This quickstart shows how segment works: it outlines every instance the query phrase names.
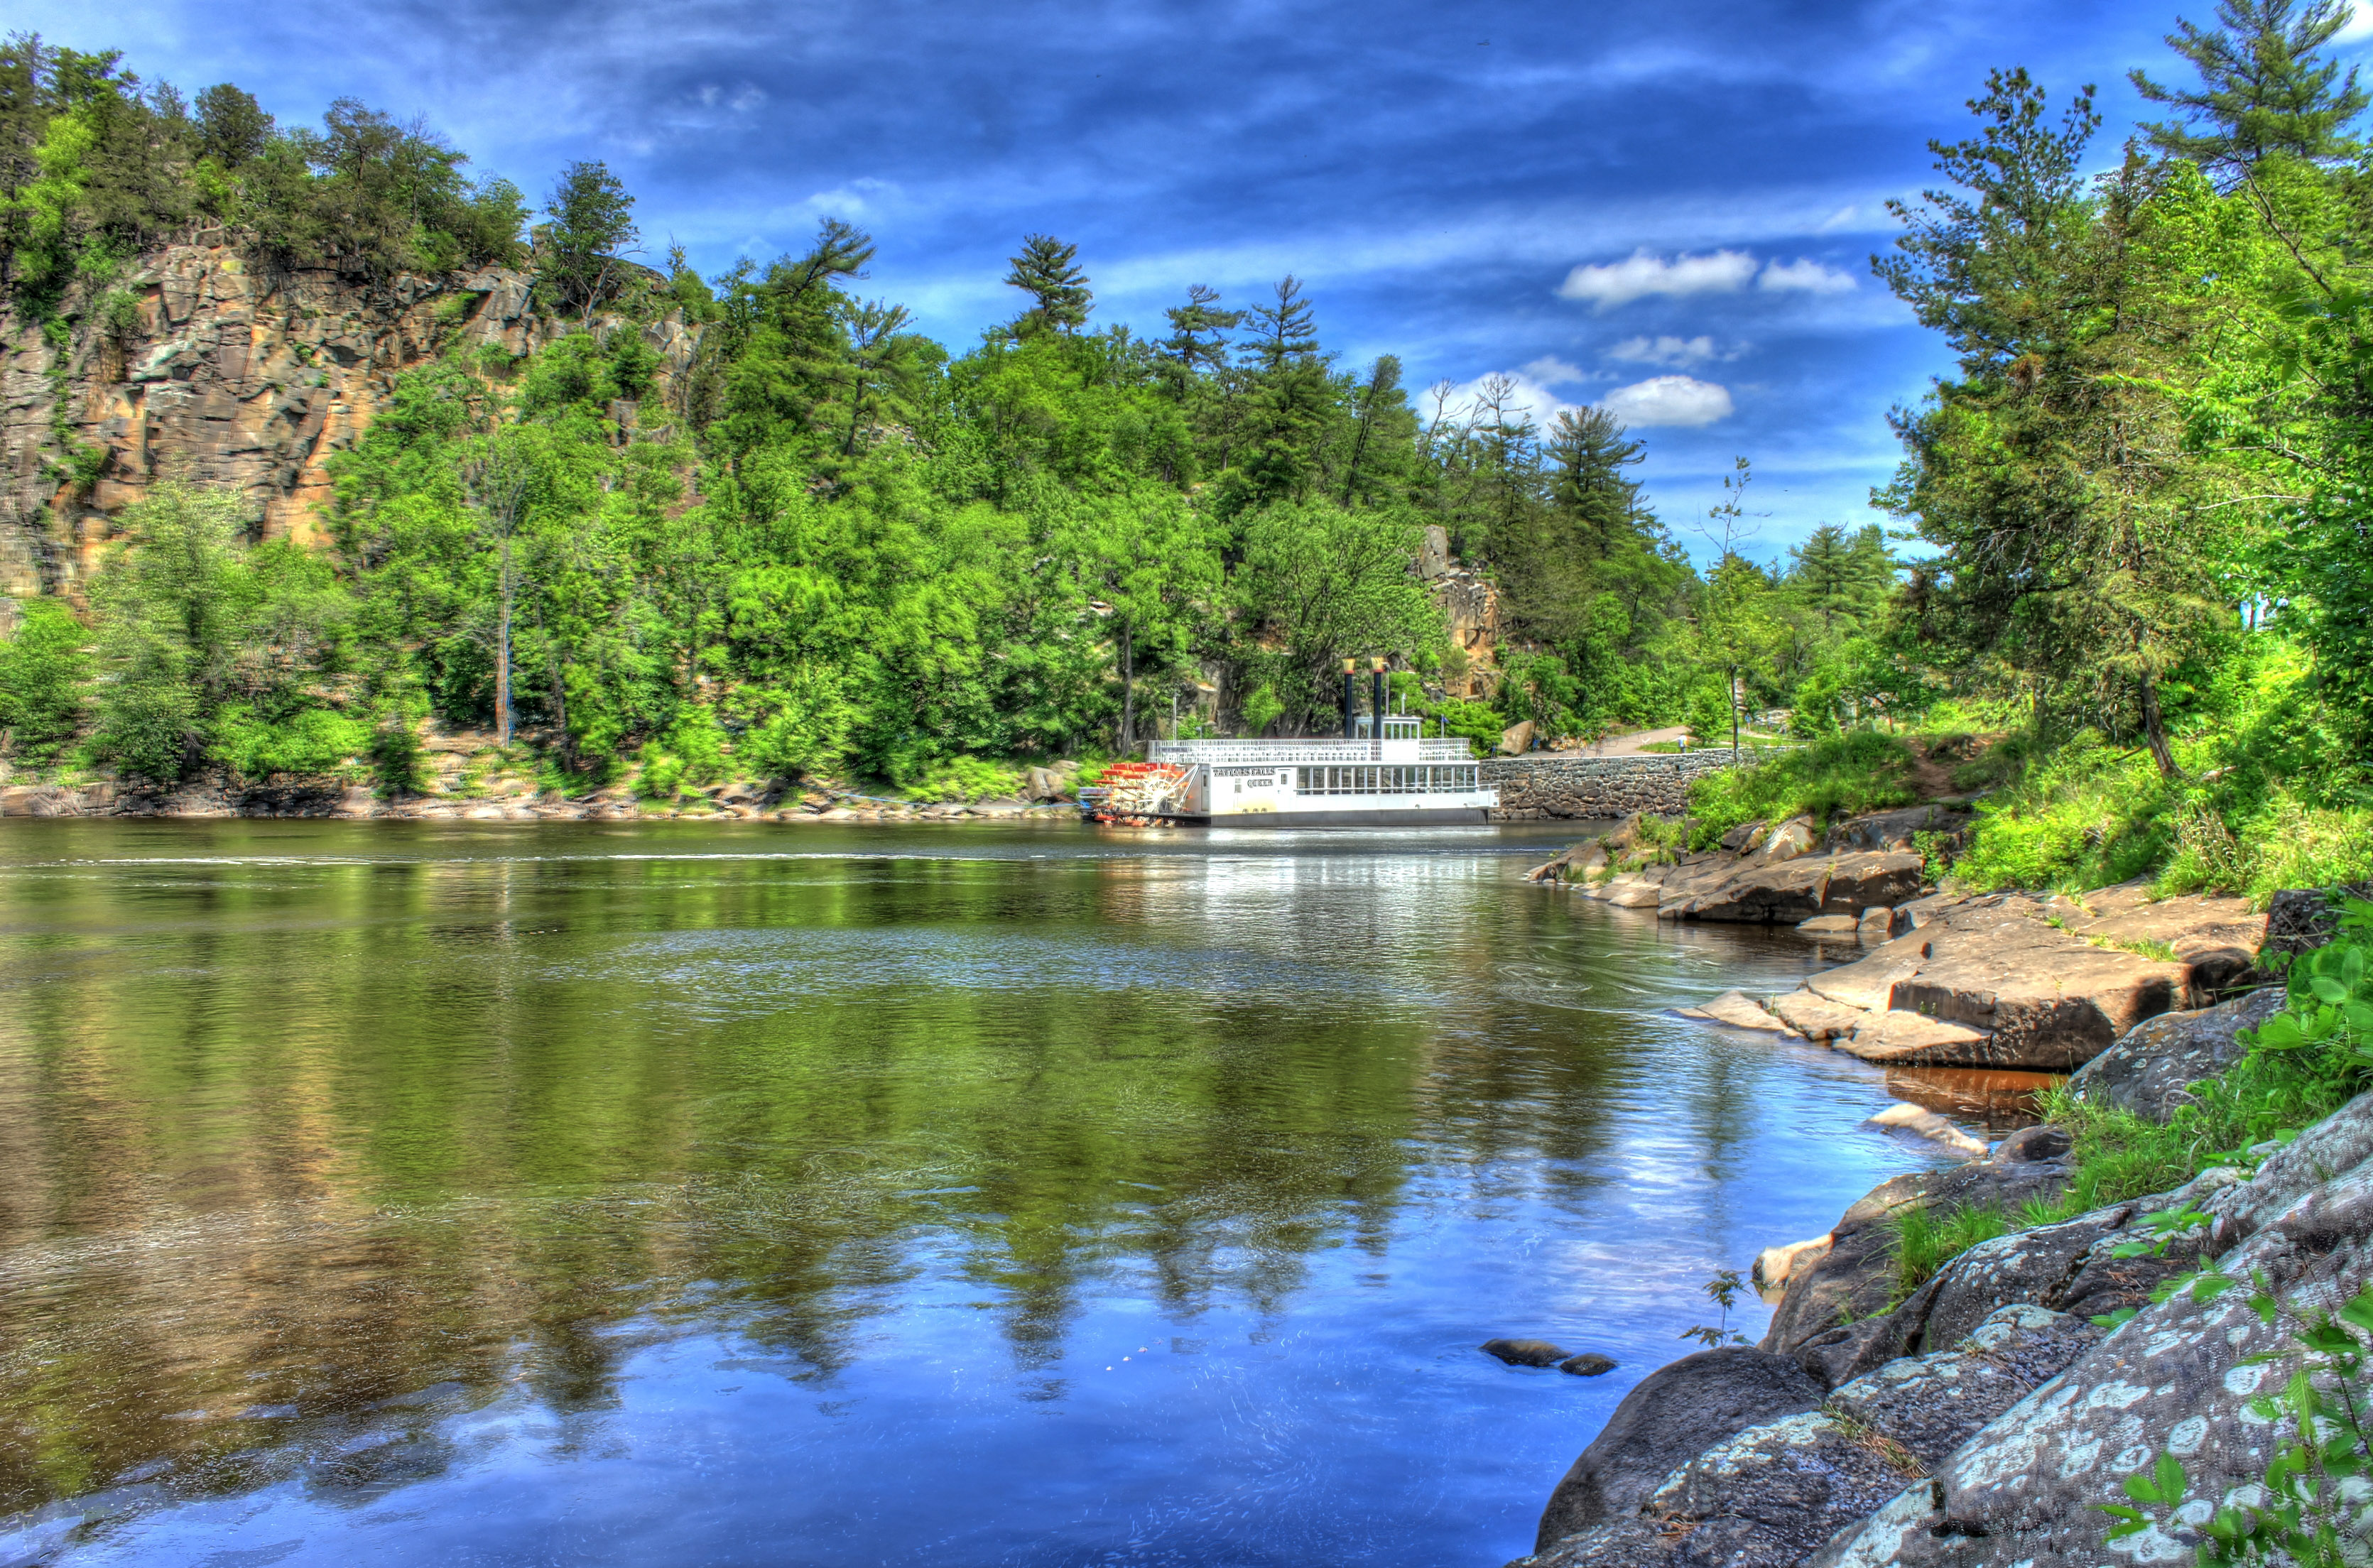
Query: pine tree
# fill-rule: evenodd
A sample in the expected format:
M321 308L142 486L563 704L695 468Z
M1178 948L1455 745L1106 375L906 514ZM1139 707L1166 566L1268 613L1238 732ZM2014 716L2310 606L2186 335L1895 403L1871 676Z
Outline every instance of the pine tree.
M1022 253L1010 259L1011 269L1003 282L1032 296L1036 304L1015 325L1023 333L1051 328L1070 335L1084 323L1093 305L1087 275L1074 263L1078 248L1044 234L1026 234Z
M2359 146L2344 132L2369 100L2352 65L2346 72L2317 53L2345 25L2353 11L2345 0L2311 0L2300 10L2294 0L2218 0L2219 28L2205 30L2182 18L2166 42L2197 69L2202 85L2193 90L2157 83L2138 67L2128 75L2145 99L2180 111L2183 120L2144 126L2153 146L2171 157L2192 159L2221 185L2238 185L2264 157L2283 156L2312 162L2331 162L2353 157Z
M1317 354L1318 340L1315 325L1315 306L1303 294L1302 283L1290 274L1274 286L1274 305L1254 305L1249 311L1254 334L1246 346L1255 369L1272 373L1292 361L1306 359Z

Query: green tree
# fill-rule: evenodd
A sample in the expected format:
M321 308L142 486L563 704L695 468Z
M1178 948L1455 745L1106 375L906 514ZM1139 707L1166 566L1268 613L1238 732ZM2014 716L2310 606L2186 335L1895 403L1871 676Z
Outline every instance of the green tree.
M595 310L615 298L627 275L623 257L633 249L640 235L632 215L635 200L616 175L600 161L576 161L567 166L545 205L548 222L540 231L542 272L562 306L576 310L589 329Z
M0 752L39 765L55 764L75 738L87 706L89 675L88 634L64 603L44 597L28 602L13 636L0 641Z

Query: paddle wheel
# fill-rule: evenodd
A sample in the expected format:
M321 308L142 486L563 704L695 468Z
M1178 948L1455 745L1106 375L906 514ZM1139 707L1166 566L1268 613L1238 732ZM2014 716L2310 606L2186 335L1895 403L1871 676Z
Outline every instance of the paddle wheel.
M1188 796L1196 768L1192 764L1119 762L1106 767L1098 786L1080 791L1081 815L1089 820L1122 825L1157 825L1173 822L1188 813Z

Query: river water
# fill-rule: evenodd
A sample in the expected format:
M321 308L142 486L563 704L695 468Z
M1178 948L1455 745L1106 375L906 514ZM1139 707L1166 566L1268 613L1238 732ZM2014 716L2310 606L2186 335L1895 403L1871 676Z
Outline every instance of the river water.
M866 826L59 822L0 824L0 1562L177 1564L1496 1564L1526 1550L1547 1492L1625 1392L1716 1312L1698 1287L1765 1245L1818 1234L1869 1185L1935 1156L1858 1123L1890 1100L1881 1073L1841 1054L1689 1024L1665 1011L1736 985L1783 988L1825 960L1794 934L1674 926L1517 880L1570 830L1105 834L1068 824ZM1597 1379L1502 1366L1475 1348L1491 1335L1538 1336L1620 1363ZM1769 1311L1748 1296L1728 1322L1753 1338Z

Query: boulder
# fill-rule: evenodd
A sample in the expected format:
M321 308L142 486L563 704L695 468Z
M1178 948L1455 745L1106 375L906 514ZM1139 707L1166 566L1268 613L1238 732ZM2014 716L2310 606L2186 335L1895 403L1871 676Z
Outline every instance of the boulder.
M1914 848L1915 835L1924 832L1946 834L1957 842L1966 832L1972 819L1970 813L1937 804L1929 804L1855 816L1834 823L1823 839L1823 848L1832 852L1857 850L1909 850Z
M2211 1008L2158 1014L2135 1025L2108 1049L2078 1070L2069 1087L2078 1096L2114 1105L2156 1122L2167 1122L2177 1107L2191 1101L2188 1085L2216 1075L2246 1052L2238 1035L2261 1024L2284 1005L2285 994L2280 987L2268 987Z
M1768 825L1761 822L1751 822L1735 825L1721 835L1718 842L1721 848L1736 855L1751 851L1760 843Z
M2022 1303L1999 1308L1949 1349L1917 1357L1899 1358L1833 1389L1824 1409L1883 1435L1907 1452L1923 1470L1938 1467L1968 1437L2059 1372L2101 1338L2102 1330L2083 1318Z
M1712 1350L1684 1357L1652 1374L1627 1394L1596 1440L1578 1457L1556 1488L1541 1518L1537 1550L1546 1551L1567 1537L1594 1525L1632 1515L1675 1470L1713 1445L1751 1426L1785 1415L1812 1410L1820 1404L1824 1391L1789 1357L1741 1347Z
M1811 851L1817 840L1810 817L1799 817L1782 824L1761 846L1758 852L1764 860L1774 863L1795 859Z
M1570 1375L1584 1376L1598 1376L1614 1369L1618 1364L1613 1359L1596 1352L1584 1352L1571 1357L1558 1363L1560 1371Z
M1881 1184L1849 1208L1830 1232L1831 1246L1792 1270L1785 1293L1759 1346L1765 1351L1796 1356L1827 1387L1917 1349L1930 1303L1943 1287L1937 1280L1899 1305L1894 1216L1906 1209L1993 1207L2012 1212L2030 1199L2052 1197L2065 1182L2065 1166L2051 1162L2016 1163L1983 1161L1944 1171L1909 1174Z
M1522 755L1532 748L1536 729L1534 721L1526 720L1506 728L1503 731L1497 748L1502 755Z
M1917 895L1925 864L1918 855L1864 854L1747 863L1724 872L1700 863L1685 865L1683 875L1668 883L1659 914L1669 919L1753 923L1796 923L1824 914L1853 915L1867 905L1902 902Z
M1855 935L1863 945L1876 947L1910 929L1908 919L1902 922L1902 930L1899 930L1896 913L1892 908L1882 906L1872 906L1863 910L1856 923Z
M2267 958L2293 956L2328 944L2336 935L2342 899L2348 898L2373 900L2373 881L2328 888L2275 892L2267 911L2265 934L2260 954Z

